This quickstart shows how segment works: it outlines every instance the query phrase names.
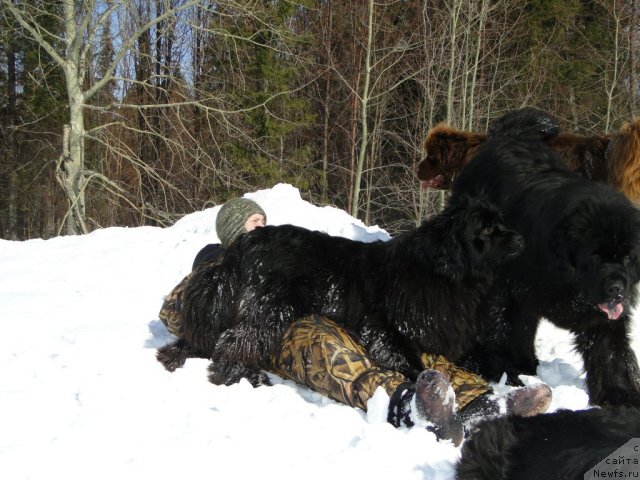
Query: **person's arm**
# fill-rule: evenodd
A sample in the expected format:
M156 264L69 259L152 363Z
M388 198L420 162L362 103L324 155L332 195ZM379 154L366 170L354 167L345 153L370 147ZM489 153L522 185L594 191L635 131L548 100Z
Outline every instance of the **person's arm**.
M223 254L225 250L220 243L216 244L209 244L207 245L199 251L194 260L192 267L192 271L196 269L200 265L205 262L210 262L218 258Z

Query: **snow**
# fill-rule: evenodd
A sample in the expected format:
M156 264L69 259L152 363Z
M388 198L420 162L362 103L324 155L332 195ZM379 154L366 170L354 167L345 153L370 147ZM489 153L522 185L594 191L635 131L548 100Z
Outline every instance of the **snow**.
M190 270L193 258L203 245L217 241L214 225L219 206L185 216L172 227L108 228L83 236L13 242L0 240L0 319L0 463L4 479L163 479L178 478L254 479L310 479L339 478L450 479L460 450L446 442L439 442L423 428L395 429L385 422L388 397L380 390L370 402L368 413L337 403L310 390L272 376L276 386L253 389L246 381L227 387L207 383L205 359L189 359L185 367L169 374L155 359L155 349L172 339L156 316L166 293ZM337 208L314 206L302 200L296 188L281 183L270 189L246 194L265 209L270 224L291 223L362 241L385 240L390 236L379 227L368 227ZM526 383L544 381L554 388L553 408L581 409L588 406L580 358L571 349L571 335L544 322L538 336L537 349L542 362L537 377L524 378ZM634 348L638 348L638 335L634 332ZM499 392L510 388L497 384Z

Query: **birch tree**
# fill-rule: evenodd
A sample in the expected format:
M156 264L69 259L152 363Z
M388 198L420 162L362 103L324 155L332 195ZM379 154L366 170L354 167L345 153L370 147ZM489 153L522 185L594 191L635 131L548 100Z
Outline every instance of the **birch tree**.
M85 217L85 192L88 184L92 179L116 186L100 173L87 170L85 159L85 113L92 99L114 79L119 64L130 51L137 39L155 25L166 20L178 12L197 4L198 0L186 1L174 7L165 8L164 12L142 25L129 37L124 39L115 49L113 59L104 72L100 80L86 87L91 47L96 41L96 36L117 10L133 11L133 3L127 0L102 1L98 0L61 0L59 12L44 11L41 3L25 0L2 0L3 7L48 54L64 73L69 109L68 122L63 139L62 151L57 163L57 178L69 201L66 223L66 234L88 233ZM57 15L64 26L64 36L60 37L43 27L42 16Z
M385 105L388 96L393 95L399 88L419 75L419 71L400 68L410 54L419 51L419 44L416 40L416 31L398 31L393 23L394 19L398 20L404 4L396 1L378 2L369 0L367 4L365 26L365 36L362 48L364 59L361 72L357 72L355 84L351 87L358 102L357 107L359 134L356 163L353 169L353 189L349 209L352 216L358 217L361 206L360 196L363 189L362 182L365 174L371 179L370 171L364 170L368 163L370 169L378 168L375 156L380 151L370 147L376 145L380 139L374 138L382 132L379 127L385 114ZM371 182L364 187L367 199L371 198ZM370 123L373 117L374 124L372 129Z
M351 207L351 215L357 218L359 207L359 200L363 168L369 140L368 121L369 98L370 92L371 72L372 68L371 64L373 27L374 0L368 0L368 8L367 33L365 49L365 55L364 76L362 88L362 92L360 95L360 123L361 129L359 150L355 174L354 192Z

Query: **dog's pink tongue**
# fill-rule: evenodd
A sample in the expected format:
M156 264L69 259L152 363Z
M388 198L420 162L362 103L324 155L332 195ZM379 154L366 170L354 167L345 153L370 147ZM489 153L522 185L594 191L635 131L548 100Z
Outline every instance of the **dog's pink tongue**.
M621 303L616 303L610 302L612 303L604 303L597 305L603 312L607 314L609 320L617 320L623 311L623 307Z

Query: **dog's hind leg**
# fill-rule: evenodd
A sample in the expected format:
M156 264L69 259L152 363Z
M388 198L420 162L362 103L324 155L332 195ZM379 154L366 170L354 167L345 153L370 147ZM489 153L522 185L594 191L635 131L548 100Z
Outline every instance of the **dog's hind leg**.
M256 328L247 324L242 324L226 330L220 335L216 342L211 357L213 361L219 358L230 358L237 362L252 366L258 366L266 364L275 354L284 334L283 328L274 328L275 332L267 327L261 328Z
M239 296L237 312L231 312L234 319L232 327L225 330L218 339L213 353L234 359L238 362L250 366L258 366L268 365L279 349L285 332L294 321L309 308L301 305L300 296L291 292L291 287L287 285L283 286L273 282L268 288L262 287L258 289L248 286Z
M297 313L305 308L299 306L299 295L292 293L289 285L281 285L274 282L269 283L268 288L263 285L257 288L250 285L237 294L236 308L230 315L233 319L233 326L223 331L216 340L211 355L212 364L209 369L209 380L217 384L228 384L237 382L241 378L248 378L253 385L266 384L269 379L259 370L266 366L271 365L283 341L284 332L293 323Z
M212 383L228 385L238 382L242 378L247 378L253 386L270 384L266 375L261 370L261 366L269 364L274 355L276 347L282 340L282 334L278 332L278 337L271 339L268 331L253 328L246 324L241 324L222 333L218 339L212 353L209 369L209 379Z

